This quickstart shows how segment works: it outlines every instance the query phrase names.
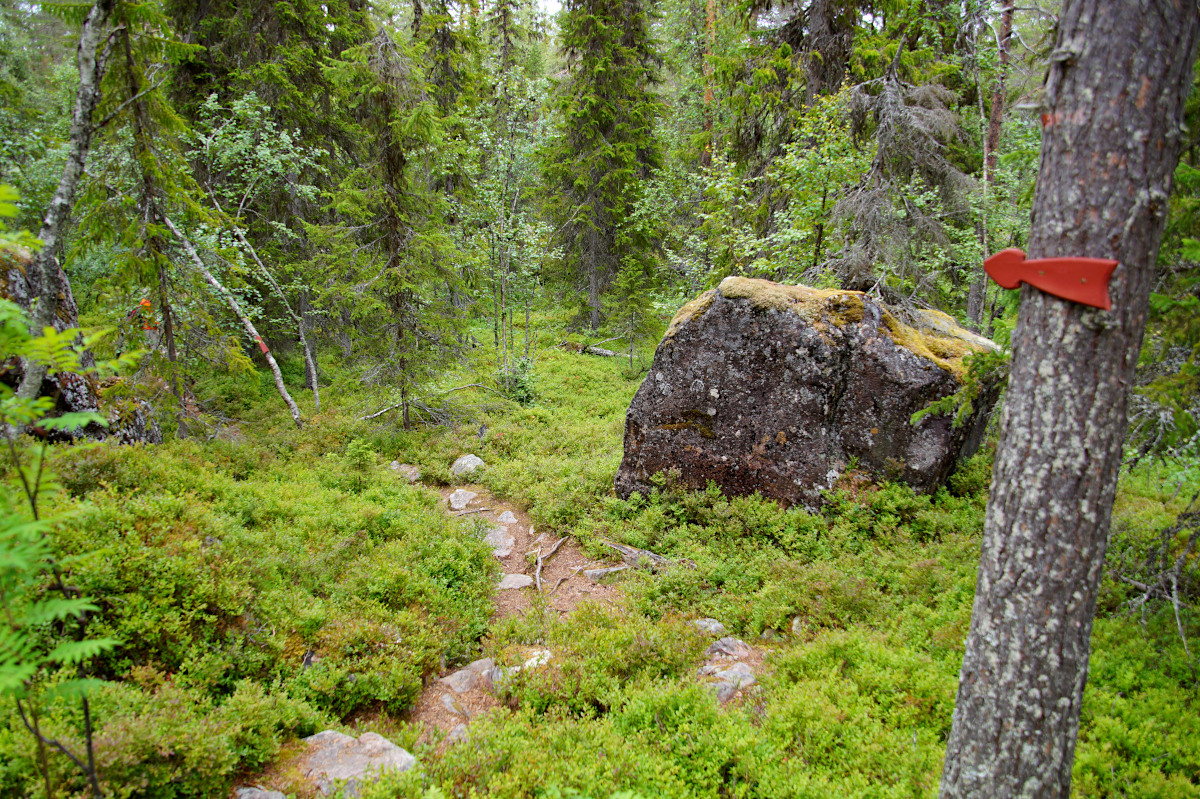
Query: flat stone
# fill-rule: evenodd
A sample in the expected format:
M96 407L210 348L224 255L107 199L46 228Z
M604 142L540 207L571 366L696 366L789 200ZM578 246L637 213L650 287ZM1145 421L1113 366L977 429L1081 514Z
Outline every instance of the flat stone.
M742 640L731 637L724 637L715 642L705 651L709 657L724 657L736 659L752 656L754 650Z
M610 575L624 570L628 568L625 564L619 566L584 570L585 577L592 583L599 583L606 577Z
M498 587L500 590L523 589L534 585L534 578L523 574L506 574L500 582Z
M807 631L807 625L804 619L800 616L796 616L792 621L791 626L791 632L794 637L803 637Z
M287 799L286 795L278 791L264 789L258 786L238 787L235 792L235 799Z
M734 664L728 668L717 672L714 675L718 680L732 684L737 688L747 687L756 683L756 677L752 669L748 664L739 662Z
M724 636L726 632L726 628L720 621L711 618L695 619L691 623L700 630L711 635L720 636Z
M519 519L510 511L506 510L498 517L497 521L501 524L517 524Z
M444 694L441 698L441 702L444 708L449 712L456 715L460 715L469 718L469 714L463 706L457 701L453 695L449 694Z
M474 689L480 683L480 673L462 669L440 679L440 682L447 686L456 694L462 694Z
M772 642L775 642L783 640L783 636L777 631L771 628L766 628L759 636L760 640Z
M452 744L467 740L469 736L468 728L466 724L460 723L451 729L447 734L446 741Z
M420 467L409 464L402 464L397 461L392 461L389 468L404 478L410 483L415 483L419 481L421 476Z
M347 797L359 797L363 783L376 781L383 773L394 771L401 772L412 768L416 761L412 755L376 733L365 733L356 740L350 736L330 729L304 739L308 746L308 750L298 764L300 772L310 779L323 794L328 796L341 787Z
M494 527L484 536L484 542L488 545L492 547L493 555L498 558L504 558L509 556L512 552L516 542L515 538L503 527Z
M457 489L448 496L448 503L452 510L460 511L466 508L471 501L478 497L478 493L465 490L466 489Z
M465 670L483 674L490 672L495 666L495 662L493 658L483 658L472 662L463 668Z
M473 454L467 454L455 460L450 470L452 475L457 476L462 476L471 474L480 468L486 468L485 462L480 458Z

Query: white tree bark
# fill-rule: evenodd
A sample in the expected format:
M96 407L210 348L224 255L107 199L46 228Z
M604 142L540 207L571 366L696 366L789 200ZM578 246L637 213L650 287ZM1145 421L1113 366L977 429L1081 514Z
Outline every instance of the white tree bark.
M203 262L195 248L187 237L183 235L173 222L164 215L162 220L188 255L193 264L204 278L225 301L233 313L239 320L248 334L259 346L272 372L277 390L287 405L297 428L302 427L302 419L299 409L285 387L279 367L273 356L251 321L242 311L233 295L220 283Z

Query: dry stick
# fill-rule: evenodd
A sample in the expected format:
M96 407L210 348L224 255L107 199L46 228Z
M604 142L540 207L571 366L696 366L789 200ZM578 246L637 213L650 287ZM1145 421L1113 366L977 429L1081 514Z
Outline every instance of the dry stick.
M541 573L543 566L558 550L568 537L564 536L557 541L545 556L540 555L541 547L538 548L538 554L535 572L535 582L537 591L541 591L542 587L541 580Z
M460 512L449 514L455 516L460 516L473 514L485 512L493 510L493 508L479 508L481 509L468 510Z
M242 312L237 302L234 298L206 267L192 244L179 230L167 216L163 215L164 223L180 243L193 263L205 279L226 302L252 339L258 343L272 371L277 389L289 408L293 419L298 428L302 426L302 419L298 408L285 387L279 367L274 358L251 321Z

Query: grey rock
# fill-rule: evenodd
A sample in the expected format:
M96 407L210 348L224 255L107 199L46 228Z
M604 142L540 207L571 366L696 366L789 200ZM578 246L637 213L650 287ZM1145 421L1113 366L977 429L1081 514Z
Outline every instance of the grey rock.
M452 475L457 476L463 476L473 474L477 469L486 467L485 461L473 454L467 454L455 460L450 470Z
M402 464L397 461L392 461L389 467L392 471L396 472L410 483L415 483L419 481L421 476L420 467L409 464Z
M614 481L620 497L651 492L653 474L678 468L681 486L703 490L711 480L730 496L760 493L787 506L820 507L823 494L854 461L862 471L876 477L901 480L924 492L943 484L960 458L972 453L981 440L997 389L988 386L965 425L954 429L950 415L928 415L915 427L910 416L959 389L965 353L997 349L992 343L959 327L938 312L892 310L860 292L819 290L733 276L681 308L659 346L649 375L639 389L626 416L624 458Z
M467 740L469 738L468 725L460 723L451 729L448 733L446 737L447 742L454 744Z
M465 490L466 489L457 489L449 495L448 502L451 509L455 511L460 511L466 508L472 500L478 497L478 493Z
M484 542L492 547L493 555L498 558L504 558L509 556L512 552L516 542L515 538L503 527L492 527L484 538Z
M592 583L599 583L606 577L610 575L628 569L626 565L619 566L584 570L585 577Z
M755 684L756 677L752 669L748 664L739 662L734 664L726 669L716 672L714 676L720 681L730 683L740 688Z
M711 618L695 619L691 623L700 630L711 635L722 636L726 634L726 628L720 621Z
M506 510L497 519L498 523L506 525L518 523L518 519L512 511Z
M807 625L802 616L795 616L791 623L791 634L795 637L803 637L807 631Z
M506 574L500 582L498 587L500 590L523 589L534 585L534 578L523 574Z
M324 795L330 795L342 786L347 797L358 797L363 783L376 781L383 773L391 771L406 771L415 765L415 757L376 733L365 733L356 740L350 736L330 729L304 739L309 748L298 763L301 773L311 780Z
M775 642L783 640L783 636L777 631L771 628L766 628L759 636L760 640L771 642Z
M448 687L456 694L462 694L474 689L480 684L480 674L476 672L462 669L440 679L440 682Z
M278 791L264 789L258 786L238 787L235 792L235 799L287 799L286 795Z
M450 713L463 716L469 718L470 714L462 704L451 694L444 694L441 698L441 702L444 708Z
M448 687L456 694L464 693L481 686L490 689L490 674L495 665L494 658L484 658L473 662L453 673L439 680Z
M713 643L706 651L706 655L710 657L724 657L734 659L739 659L753 655L754 649L741 640L733 637L724 637Z

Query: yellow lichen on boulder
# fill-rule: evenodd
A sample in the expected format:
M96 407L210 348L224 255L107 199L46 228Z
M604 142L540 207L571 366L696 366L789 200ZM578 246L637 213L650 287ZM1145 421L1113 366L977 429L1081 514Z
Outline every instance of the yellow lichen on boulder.
M861 321L863 317L863 293L855 291L818 289L800 285L785 285L766 280L741 277L727 277L720 283L718 290L726 299L747 299L759 310L777 310L794 312L811 324L827 318L839 327Z
M671 321L663 339L670 339L681 326L691 319L703 313L711 306L715 298L716 290L710 289L691 301L682 306Z
M907 324L885 308L883 315L884 330L895 343L925 358L953 374L961 382L967 370L963 359L966 355L987 350L995 351L999 349L994 343L961 327L948 315L938 311L924 310L915 313L915 326Z

